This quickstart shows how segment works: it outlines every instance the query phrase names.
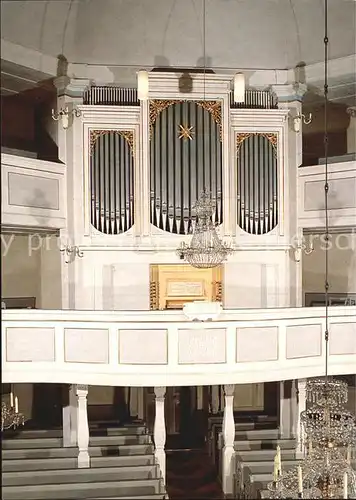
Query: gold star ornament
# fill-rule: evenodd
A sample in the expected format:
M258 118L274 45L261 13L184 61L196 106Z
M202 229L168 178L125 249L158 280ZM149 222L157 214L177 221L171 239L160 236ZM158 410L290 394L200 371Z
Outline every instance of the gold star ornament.
M179 125L179 131L178 129L179 139L187 139L192 140L193 138L193 126L187 127L189 126Z

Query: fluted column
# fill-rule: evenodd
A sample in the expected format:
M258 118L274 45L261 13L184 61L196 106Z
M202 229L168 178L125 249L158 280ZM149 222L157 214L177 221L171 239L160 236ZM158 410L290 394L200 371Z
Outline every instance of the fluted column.
M155 413L154 432L155 454L156 460L160 467L164 483L165 483L166 471L166 458L165 449L166 437L165 414L165 410L164 405L165 399L166 387L154 387L155 397Z
M88 418L87 405L88 385L78 385L76 390L78 403L77 410L77 438L79 451L78 458L78 468L85 468L90 467L90 460L88 446L89 448L89 431Z
M306 379L299 379L298 381L297 402L298 400L297 410L296 427L297 449L297 458L301 458L304 454L304 449L303 443L304 439L303 432L301 426L301 421L300 416L301 412L305 411L306 407Z
M235 426L233 409L234 385L225 385L224 387L225 399L223 421L223 441L222 464L222 481L223 491L226 496L231 497L233 494L233 480L234 476L233 472L234 462L234 456Z

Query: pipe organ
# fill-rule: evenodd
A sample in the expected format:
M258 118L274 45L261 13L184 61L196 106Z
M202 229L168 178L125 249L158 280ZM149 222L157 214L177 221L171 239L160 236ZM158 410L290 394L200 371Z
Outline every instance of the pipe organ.
M86 159L84 163L86 174L85 206L86 236L109 238L102 244L110 246L110 238L114 245L114 236L138 237L148 235L153 238L169 238L174 235L183 237L192 234L196 222L195 203L203 191L210 192L214 203L213 222L219 229L221 236L243 236L245 242L258 243L256 237L280 238L284 231L283 220L285 184L286 110L278 109L276 96L270 91L246 90L244 103L237 106L231 100L230 81L216 75L192 75L192 88L188 91L180 88L178 75L152 72L149 76L150 97L147 101L138 102L136 89L110 86L92 86L84 92L81 123ZM205 85L204 78L210 81Z
M100 232L111 235L125 232L131 228L134 222L134 137L132 131L104 130L92 130L90 138L90 175L91 197L91 225Z
M253 133L241 133L236 135L237 187L237 223L239 227L248 233L258 235L264 234L273 230L278 225L278 179L277 156L277 134Z
M187 234L191 232L195 216L192 209L203 190L210 192L215 202L215 210L212 216L215 224L221 224L223 219L222 180L222 142L221 119L221 103L217 101L190 101L154 100L150 103L150 185L151 223L160 229L171 233L182 234Z

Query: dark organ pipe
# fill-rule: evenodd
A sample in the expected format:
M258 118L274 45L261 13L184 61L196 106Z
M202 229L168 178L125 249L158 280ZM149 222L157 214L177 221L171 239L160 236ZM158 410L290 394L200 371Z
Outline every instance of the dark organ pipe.
M237 134L237 221L240 228L251 234L259 235L268 233L276 227L278 223L278 180L277 169L276 140L277 136L273 134Z
M134 222L134 178L133 143L133 132L127 131L92 131L91 142L90 170L91 192L91 224L99 231L105 234L119 234L125 232L131 228Z
M222 223L222 148L220 126L214 119L211 112L205 108L213 103L189 101L183 101L173 102L169 101L164 109L159 112L152 126L150 149L151 220L152 224L164 231L177 234L189 234L193 228L195 217L192 207L204 189L211 192L213 197L216 201L216 209L212 217L217 225ZM149 106L156 105L154 100ZM187 137L182 136L185 130Z
M135 106L139 106L139 101L137 95L137 88L122 88L111 86L93 86L85 90L83 97L83 104L88 105L118 105Z

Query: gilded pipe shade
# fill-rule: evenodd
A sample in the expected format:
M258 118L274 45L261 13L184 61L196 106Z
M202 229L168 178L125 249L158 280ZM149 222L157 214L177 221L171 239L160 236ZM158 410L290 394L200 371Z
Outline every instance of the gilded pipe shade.
M195 222L195 215L192 208L203 190L210 192L215 202L215 209L213 215L213 222L221 225L223 218L222 178L221 105L220 101L170 101L158 100L150 102L150 193L151 223L160 229L174 234L189 234Z
M266 234L274 229L278 223L278 187L277 148L277 134L249 133L243 133L236 136L237 153L236 157L237 179L237 223L239 227L248 233L258 235Z
M134 181L133 132L129 131L105 130L91 131L90 144L91 223L101 233L112 235L123 233L130 229L134 222Z

